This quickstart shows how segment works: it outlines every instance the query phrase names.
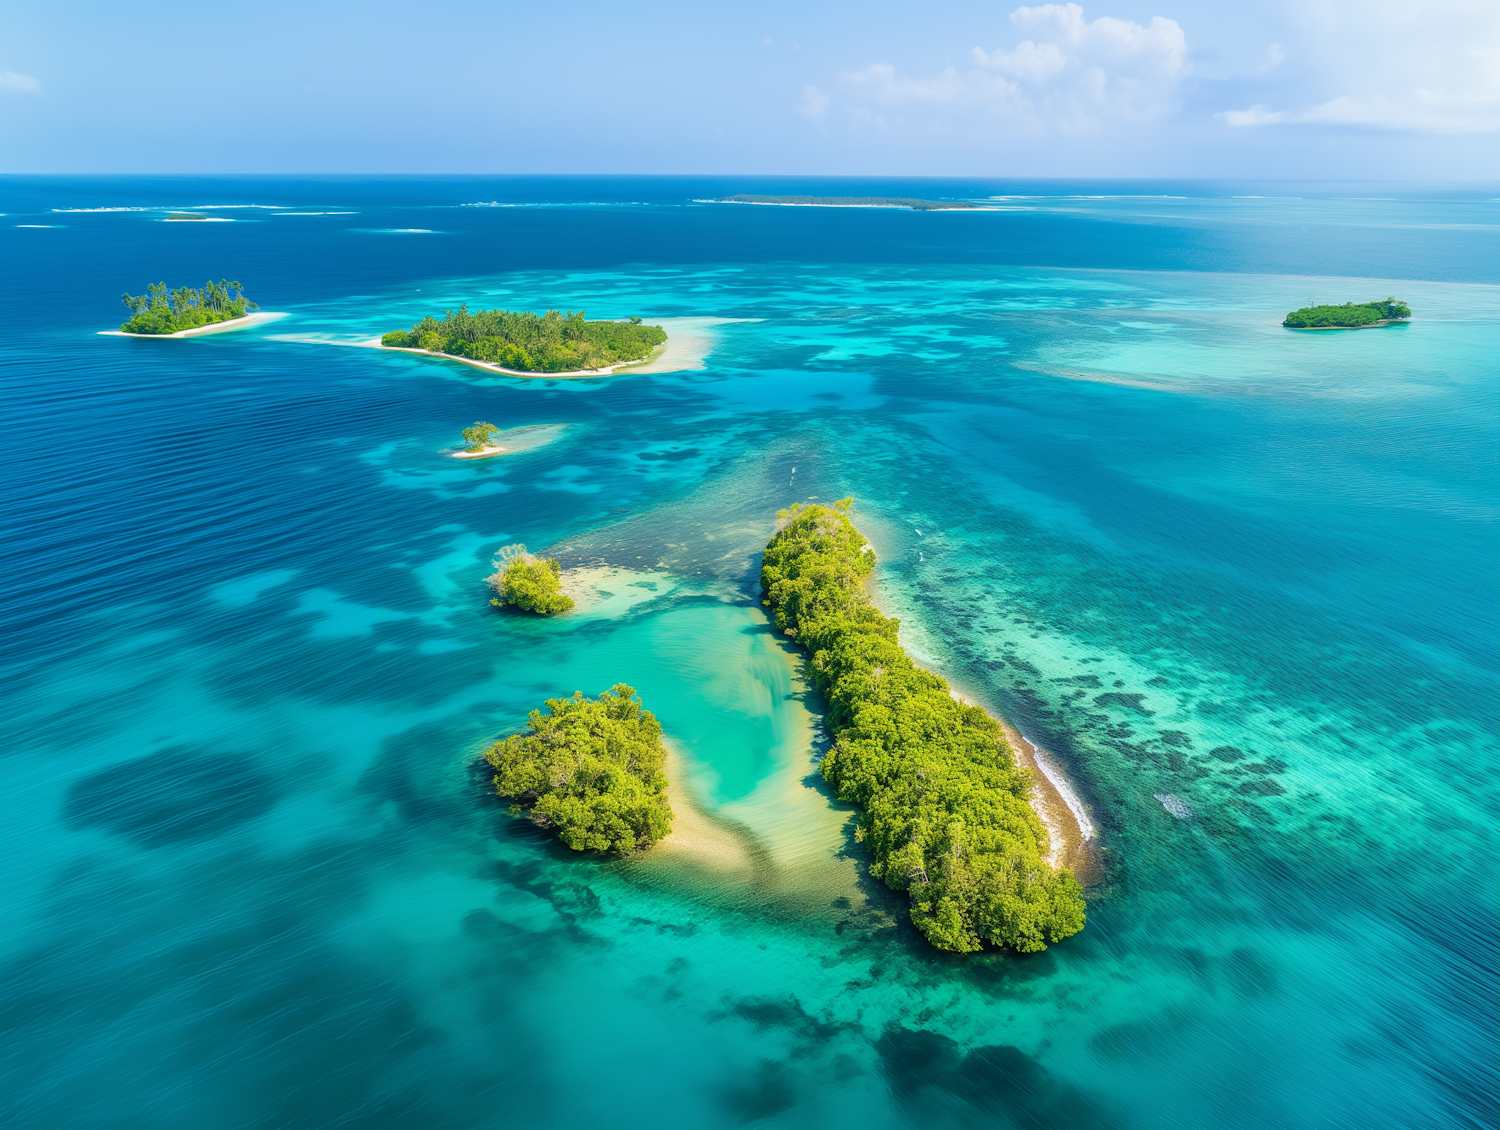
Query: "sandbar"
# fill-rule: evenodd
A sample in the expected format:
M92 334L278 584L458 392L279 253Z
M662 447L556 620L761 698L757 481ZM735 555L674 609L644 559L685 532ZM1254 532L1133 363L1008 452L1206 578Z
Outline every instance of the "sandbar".
M120 336L134 338L160 340L191 337L232 331L268 323L289 316L286 312L254 312L238 318L175 332L171 334L144 334L130 333L120 330L98 331L101 336Z

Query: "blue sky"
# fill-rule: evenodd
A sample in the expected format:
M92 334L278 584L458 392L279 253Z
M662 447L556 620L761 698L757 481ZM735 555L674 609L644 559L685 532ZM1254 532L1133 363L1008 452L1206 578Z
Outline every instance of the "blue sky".
M638 4L270 0L252 5L5 0L0 16L0 166L6 172L771 173L1000 176L1126 176L1456 180L1500 178L1500 4L1493 0L1310 0L1233 4L1188 0L1099 0L1086 6L872 0L739 5L651 0Z

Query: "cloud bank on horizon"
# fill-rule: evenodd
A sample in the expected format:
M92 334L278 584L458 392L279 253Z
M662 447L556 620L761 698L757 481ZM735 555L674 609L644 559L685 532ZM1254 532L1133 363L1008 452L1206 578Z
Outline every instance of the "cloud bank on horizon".
M889 129L897 113L949 124L961 121L1009 134L1085 134L1173 116L1207 112L1232 129L1305 124L1444 134L1500 132L1500 5L1432 0L1421 6L1377 2L1354 5L1353 19L1335 18L1336 4L1307 9L1296 52L1269 40L1262 56L1235 70L1196 61L1186 33L1176 20L1156 15L1146 25L1106 15L1089 20L1078 3L1019 6L1008 17L1018 41L989 50L974 45L969 65L925 77L905 74L882 60L839 75L838 95L808 86L801 112L822 121L841 102L852 121ZM1236 108L1235 96L1250 90L1269 99Z
M58 0L11 9L0 69L0 152L5 171L846 173L1025 176L1337 177L1399 179L1500 179L1500 5L1491 0L1269 0L1234 7L1211 0L1095 0L997 8L983 0L951 0L918 10L901 0L765 0L751 11L650 0L627 21L599 0L585 0L564 19L547 6L495 5L488 0L368 1L353 20L347 7L303 0L262 0L252 21L236 10L201 10L191 22L149 26L103 0ZM234 91L211 99L183 98L184 90Z

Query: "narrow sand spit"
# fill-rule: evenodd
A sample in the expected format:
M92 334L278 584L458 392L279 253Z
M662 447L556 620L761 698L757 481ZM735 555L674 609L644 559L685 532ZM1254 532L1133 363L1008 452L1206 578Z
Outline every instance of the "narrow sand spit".
M128 333L121 330L97 331L101 336L119 336L155 340L175 339L227 332L264 324L289 316L286 312L262 312L249 313L244 317L163 335Z

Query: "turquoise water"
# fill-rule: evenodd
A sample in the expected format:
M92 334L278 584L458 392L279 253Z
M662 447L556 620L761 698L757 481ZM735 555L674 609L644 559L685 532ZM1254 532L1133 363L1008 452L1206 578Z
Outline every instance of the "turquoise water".
M8 421L5 827L4 1119L14 1127L655 1126L1438 1127L1494 1125L1495 488L1500 302L1495 194L1261 186L859 184L859 194L1007 196L1026 211L969 214L851 213L693 204L746 186L671 181L9 180L0 224L4 247ZM1053 753L1088 804L1104 860L1085 933L1039 956L945 957L921 944L896 897L868 881L844 810L818 786L819 704L758 607L754 561L780 505L849 495L882 560L876 591L924 659ZM631 681L662 720L688 789L684 842L623 863L580 858L513 820L485 794L475 756L547 696ZM701 370L536 382L342 346L460 302L718 319ZM279 323L185 342L140 342L95 335L124 316L115 294L209 275L237 276ZM482 584L493 550L514 541L552 549L594 595L576 615L543 623L495 613ZM1277 324L1293 306L1392 294L1411 302L1411 325L1349 333L1289 333ZM474 420L565 425L553 442L505 459L462 464L443 455ZM234 223L162 225L152 208L283 204L220 211Z

